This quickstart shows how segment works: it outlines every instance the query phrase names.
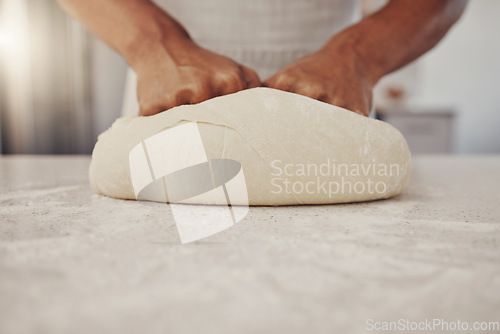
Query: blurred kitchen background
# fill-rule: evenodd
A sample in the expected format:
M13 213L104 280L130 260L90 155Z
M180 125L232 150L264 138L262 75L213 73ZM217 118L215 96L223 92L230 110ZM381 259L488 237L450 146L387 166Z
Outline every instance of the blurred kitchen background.
M76 22L61 10L55 0L0 0L0 133L2 154L87 154L91 152L98 134L107 129L121 113L127 65L125 61L101 42L92 37ZM471 0L463 17L437 47L413 64L383 80L376 88L375 99L378 116L399 128L408 140L413 153L500 153L500 39L499 0ZM380 5L380 1L368 1L363 2L362 12L368 13Z

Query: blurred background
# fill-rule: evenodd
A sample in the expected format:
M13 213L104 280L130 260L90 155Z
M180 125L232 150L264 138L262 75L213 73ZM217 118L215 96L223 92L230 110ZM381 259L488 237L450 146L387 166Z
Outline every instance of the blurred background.
M120 56L89 34L75 21L62 11L55 0L0 0L0 141L2 154L87 154L91 152L98 134L107 129L121 113L127 64ZM500 0L471 0L462 18L438 46L411 65L383 79L375 89L375 101L378 117L392 124L401 130L407 139L413 153L500 153L500 84L500 46L498 34L500 30ZM381 1L366 0L360 10L367 14L381 5Z

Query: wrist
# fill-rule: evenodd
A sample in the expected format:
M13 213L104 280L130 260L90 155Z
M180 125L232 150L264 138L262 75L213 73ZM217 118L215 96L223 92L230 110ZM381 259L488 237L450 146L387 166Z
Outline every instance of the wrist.
M355 68L357 73L361 76L373 87L385 74L383 68L372 55L374 54L370 52L370 46L361 38L352 33L347 30L331 38L323 48L322 51L332 55L332 61L337 61L338 56L350 62Z
M160 16L149 20L147 24L138 24L136 31L124 48L122 54L132 68L136 69L153 54L158 53L165 55L169 55L171 50L180 49L188 45L194 44L186 30L177 22L166 15L158 15Z

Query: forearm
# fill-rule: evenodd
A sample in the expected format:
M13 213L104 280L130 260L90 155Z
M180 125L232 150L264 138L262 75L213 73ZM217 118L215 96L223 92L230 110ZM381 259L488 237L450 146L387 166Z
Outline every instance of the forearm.
M151 1L145 0L58 0L62 7L85 26L88 30L122 55L132 67L143 54L149 51L150 47L166 40L172 40L189 39L189 35L181 25Z
M460 16L465 8L466 0L393 0L379 11L350 27L332 38L325 47L326 50L331 49L337 50L348 47L366 66L370 76L369 80L374 84L383 76L402 67L414 60L437 44Z

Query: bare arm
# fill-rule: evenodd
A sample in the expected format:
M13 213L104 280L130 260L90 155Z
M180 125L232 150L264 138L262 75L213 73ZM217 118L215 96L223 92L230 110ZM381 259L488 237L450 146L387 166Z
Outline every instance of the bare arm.
M227 58L202 48L192 41L187 31L171 16L149 0L58 0L62 7L96 36L101 39L123 56L138 75L138 97L141 115L151 115L181 104L197 103L212 97L235 92L243 89L260 85L260 80L255 72Z
M173 18L149 0L57 0L63 8L84 25L87 29L122 55L133 66L141 52L164 39L168 39L177 41L190 38L187 31Z
M400 68L414 60L437 44L461 15L466 5L466 0L392 0L382 9L331 38L322 49L315 53L302 58L277 73L266 81L267 86L294 92L347 108L367 116L371 108L372 90L379 79L385 75Z
M349 45L369 65L374 76L373 80L378 80L383 76L398 69L411 62L435 46L445 35L455 22L459 19L465 8L467 0L425 0L421 1L407 0L392 0L381 10L363 20L358 24L346 30L328 42L326 48L331 47L335 48L337 43Z

